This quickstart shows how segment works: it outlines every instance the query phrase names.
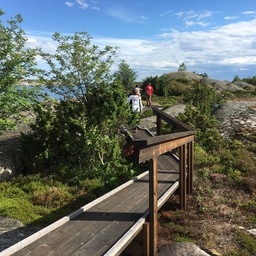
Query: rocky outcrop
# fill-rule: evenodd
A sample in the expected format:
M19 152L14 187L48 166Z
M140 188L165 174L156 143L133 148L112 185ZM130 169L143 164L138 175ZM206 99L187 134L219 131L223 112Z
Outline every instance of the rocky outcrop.
M4 136L0 137L0 181L3 180L7 180L11 178L14 174L16 170L20 168L21 164L21 160L20 143L20 136L15 134L12 138L12 136Z
M36 227L32 227L24 226L23 223L15 219L2 217L0 215L0 252L6 249L22 240L36 232L41 229Z
M255 86L247 83L245 82L240 81L232 83L234 84L241 88L246 89L251 89L249 90L254 89L255 89Z
M232 138L237 137L243 140L248 139L252 136L255 136L256 132L256 97L255 99L251 99L236 101L229 101L218 106L213 112L216 117L218 121L218 128L224 138Z
M243 88L233 83L225 81L218 80L207 78L203 78L199 81L202 83L207 84L214 88L217 91L227 91L231 92L236 91L240 91L244 90Z
M245 99L228 101L219 105L213 110L212 114L216 116L218 123L218 128L221 134L225 138L237 138L243 140L249 140L256 135L256 97L251 99ZM148 129L155 134L156 130L156 120L155 116L151 117L143 118L141 122L141 126ZM178 117L179 113L184 113L186 105L184 104L178 104L163 111L174 117Z
M241 81L233 82L226 81L222 80L213 79L199 75L195 73L186 71L179 71L177 72L171 72L167 74L171 79L178 80L186 80L192 82L196 82L205 83L209 85L217 91L230 91L228 92L237 91L241 91L249 89L250 90L255 88L255 86Z
M192 243L188 242L174 242L162 247L159 251L158 256L189 256L187 255L196 256L208 256L211 254L208 254L199 248L199 247Z

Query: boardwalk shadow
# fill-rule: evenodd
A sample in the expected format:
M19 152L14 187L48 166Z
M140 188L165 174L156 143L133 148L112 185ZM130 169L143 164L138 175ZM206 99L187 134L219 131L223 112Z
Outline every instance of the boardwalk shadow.
M120 212L103 212L88 211L84 212L73 219L70 221L97 221L95 222L104 221L110 222L113 221L136 221L143 216L144 212L138 213L134 213L128 212L130 213Z

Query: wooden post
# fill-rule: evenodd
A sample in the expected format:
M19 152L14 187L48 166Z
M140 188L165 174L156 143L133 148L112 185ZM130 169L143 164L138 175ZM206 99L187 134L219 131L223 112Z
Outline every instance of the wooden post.
M180 196L180 206L182 210L186 210L186 145L182 145L180 148L180 152L179 157L180 157L179 174L179 178Z
M158 209L157 205L158 197L158 179L157 175L158 167L158 158L156 157L154 158L149 160L149 205L150 225L150 255L152 256L156 256L157 254L157 232L158 222L157 215Z
M143 256L149 256L149 243L150 245L149 241L150 237L149 238L150 234L149 229L150 226L148 222L145 222L143 225Z
M189 143L188 142L187 157L187 194L192 194L193 186L193 177L194 163L193 158L194 160L194 143L193 141Z
M162 122L161 117L159 113L156 114L157 121L156 119L157 127L157 135L161 135L162 133Z

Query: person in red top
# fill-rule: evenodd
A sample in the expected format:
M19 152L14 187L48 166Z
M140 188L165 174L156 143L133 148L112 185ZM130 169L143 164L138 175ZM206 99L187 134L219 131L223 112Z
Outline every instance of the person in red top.
M151 84L152 83L148 83L146 87L145 86L146 98L147 106L151 107L152 97L152 93L153 95L154 90Z

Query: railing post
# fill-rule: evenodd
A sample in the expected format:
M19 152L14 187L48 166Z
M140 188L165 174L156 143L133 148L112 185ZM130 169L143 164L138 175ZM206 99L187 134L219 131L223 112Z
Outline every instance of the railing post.
M158 169L158 158L156 157L154 158L149 160L149 205L150 225L150 256L156 256L157 254L157 235L158 229L157 231L158 223L157 215L158 209L157 205L158 197L158 179L157 175Z
M193 141L189 143L188 142L187 153L187 194L192 194L193 186L193 179L194 161L194 143Z
M161 117L159 113L156 114L157 121L156 119L157 127L157 135L161 135L162 133L162 122Z
M149 247L150 241L149 243L150 237L150 230L149 232L150 227L149 229L150 226L148 222L145 222L143 226L143 256L149 256L149 252L150 252Z
M179 156L180 160L179 167L179 178L180 196L180 206L182 210L186 210L186 145L182 145L179 150L180 152Z

